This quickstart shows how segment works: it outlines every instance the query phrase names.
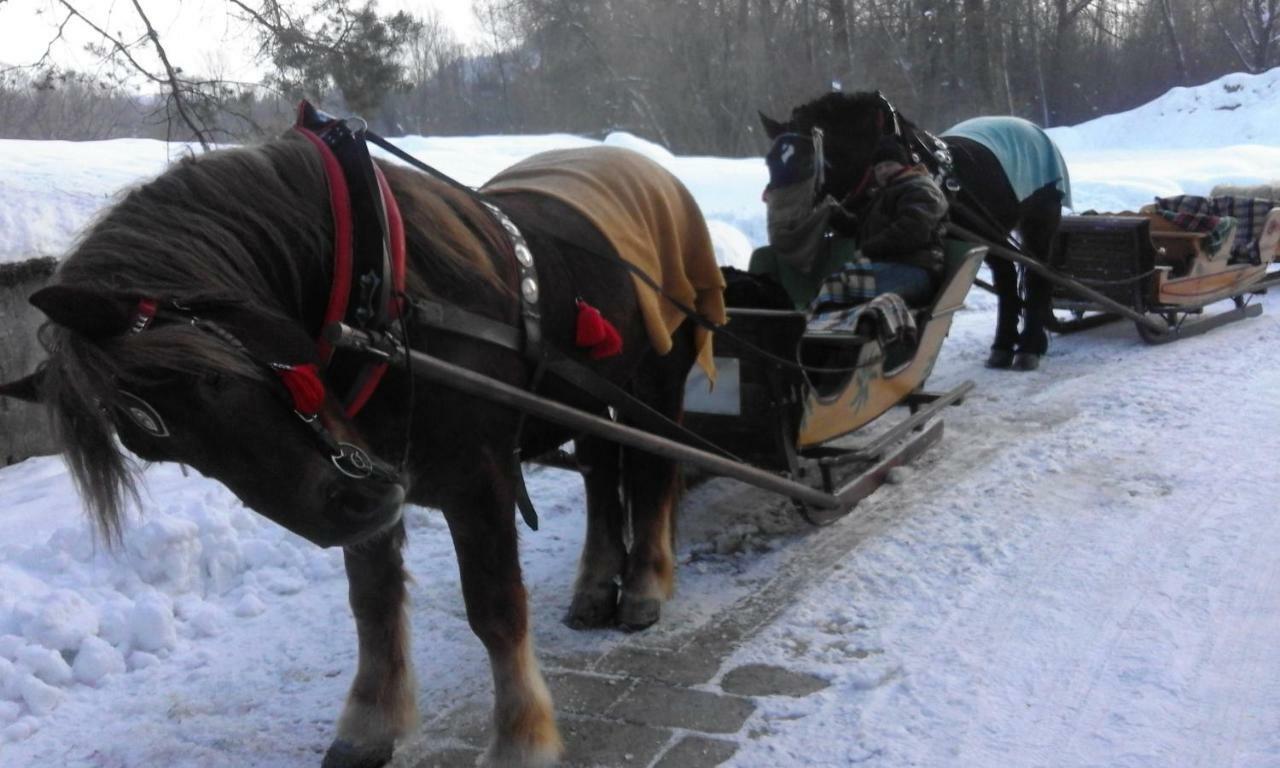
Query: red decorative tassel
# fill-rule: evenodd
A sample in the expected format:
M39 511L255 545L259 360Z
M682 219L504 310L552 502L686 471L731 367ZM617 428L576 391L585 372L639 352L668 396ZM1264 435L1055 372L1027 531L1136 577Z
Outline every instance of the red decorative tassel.
M277 365L273 366L292 397L295 410L306 416L313 416L321 410L325 397L325 387L319 375L318 367L314 364L302 364L294 366Z
M620 354L622 350L622 340L618 331L597 309L579 298L576 303L578 308L575 343L580 347L588 348L591 359L602 359Z

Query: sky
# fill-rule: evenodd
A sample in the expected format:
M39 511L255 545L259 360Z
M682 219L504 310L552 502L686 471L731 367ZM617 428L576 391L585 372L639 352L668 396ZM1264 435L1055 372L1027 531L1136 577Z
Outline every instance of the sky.
M224 0L141 0L143 8L160 34L171 60L188 71L218 71L232 77L248 77L254 73L252 38L244 24L229 17ZM66 41L49 46L67 12L56 0L0 0L0 65L13 66L35 63L49 50L50 58L56 64L92 71L98 66L96 58L84 52L83 46L95 36L80 21L74 20L65 29ZM478 31L470 3L463 0L381 0L378 7L384 12L407 10L417 13L433 7L463 42L475 40ZM73 4L95 22L113 33L138 29L131 0L73 0Z

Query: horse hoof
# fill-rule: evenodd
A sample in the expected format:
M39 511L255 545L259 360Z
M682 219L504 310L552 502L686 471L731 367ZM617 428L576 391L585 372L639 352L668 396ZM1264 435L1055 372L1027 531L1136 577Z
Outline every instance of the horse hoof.
M618 610L618 625L625 631L640 631L646 629L656 623L660 618L662 602L655 598L631 598L624 594Z
M1019 352L1014 358L1012 366L1015 370L1022 371L1033 371L1038 369L1040 365L1041 355L1033 353L1023 352Z
M575 593L569 609L563 621L570 629L578 630L596 629L613 626L618 609L618 588L612 584L609 589Z
M985 364L986 368L999 369L1008 369L1013 366L1015 355L1011 350L993 349L990 352Z
M338 739L332 743L325 756L322 763L322 768L380 768L390 763L393 753L393 744L371 745L357 745L345 740Z

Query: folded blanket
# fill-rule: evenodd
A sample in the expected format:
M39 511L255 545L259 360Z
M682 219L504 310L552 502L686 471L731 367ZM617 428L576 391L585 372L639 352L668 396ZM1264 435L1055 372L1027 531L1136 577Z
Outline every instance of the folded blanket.
M847 261L838 272L833 273L824 278L817 295L809 305L811 312L817 313L832 305L842 308L865 303L877 295L875 274L871 267L871 262L858 252L853 258Z
M623 259L642 270L674 298L717 325L726 320L723 296L724 283L705 222L691 194L675 176L651 159L633 151L610 146L546 151L531 157L499 173L482 188L486 192L526 191L553 197L576 209L596 226ZM666 354L673 347L672 334L687 319L681 310L633 275L635 290L652 345L659 354ZM701 326L696 330L697 362L714 382L711 334Z
M869 319L874 325L878 339L884 347L899 341L911 345L916 342L917 330L914 315L904 300L895 293L884 293L856 306L831 309L812 316L807 326L807 333L856 333L860 320Z

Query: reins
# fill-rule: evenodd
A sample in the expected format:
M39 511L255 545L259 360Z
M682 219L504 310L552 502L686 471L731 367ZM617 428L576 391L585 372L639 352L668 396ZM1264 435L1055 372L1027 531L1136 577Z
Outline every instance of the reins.
M853 366L832 367L808 366L770 352L727 329L724 325L716 324L666 291L662 286L644 271L611 251L599 254L626 270L697 325L711 333L731 340L754 356L779 366L802 373L826 374L855 372L882 362L885 356L881 354ZM369 141L415 168L431 175L470 197L488 208L491 203L485 195L404 151L372 131L366 131L365 135ZM545 235L563 242L567 242L561 235L545 230L539 230Z

